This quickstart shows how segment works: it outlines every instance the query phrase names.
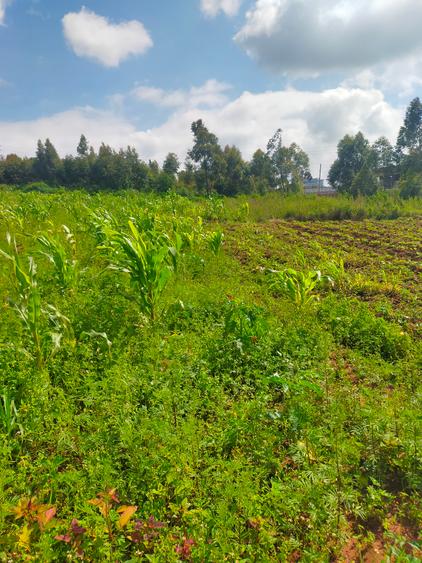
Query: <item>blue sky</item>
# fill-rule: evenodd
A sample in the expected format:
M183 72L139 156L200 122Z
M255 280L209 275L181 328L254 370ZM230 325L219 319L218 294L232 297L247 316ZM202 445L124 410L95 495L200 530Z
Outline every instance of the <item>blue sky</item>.
M72 105L93 105L106 108L109 95L130 90L136 83L172 89L201 84L211 77L233 84L233 93L239 93L244 89L261 90L272 84L273 77L255 65L232 40L233 30L240 25L241 17L229 19L223 16L208 20L199 9L197 0L184 0L180 2L172 0L123 0L119 2L108 0L59 2L55 0L32 1L16 0L7 11L6 25L0 30L1 76L11 87L1 89L0 119L32 119L41 113L62 111ZM130 57L117 68L110 69L76 56L64 40L61 20L66 13L79 11L83 6L114 21L138 20L143 22L154 42L154 47L144 56Z
M202 117L223 143L236 143L248 158L256 148L263 146L276 128L283 127L286 143L297 141L310 155L314 171L322 161L326 173L340 136L362 130L372 139L385 134L394 142L407 103L419 92L422 66L422 42L418 28L422 15L421 0L119 0L58 1L54 0L0 0L0 147L2 153L32 154L38 138L50 137L62 154L74 151L79 133L85 132L95 147L103 140L116 147L134 144L142 157L162 159L172 149L183 157L191 141L189 127L191 120Z

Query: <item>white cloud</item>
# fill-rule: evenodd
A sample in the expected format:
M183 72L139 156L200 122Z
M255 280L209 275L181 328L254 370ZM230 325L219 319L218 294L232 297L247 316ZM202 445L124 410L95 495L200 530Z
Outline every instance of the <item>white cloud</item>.
M422 55L422 35L420 31L420 22L422 18L422 2L418 0L313 0L312 3L301 0L256 0L252 9L247 12L245 24L236 35L234 40L253 58L267 67L277 72L286 74L311 75L329 71L346 72L355 69L366 69L382 63L393 61L414 55Z
M211 17L215 17L221 12L228 16L233 16L237 14L243 1L244 0L201 0L201 10L206 16Z
M117 117L110 113L96 110L90 107L76 108L49 116L28 121L8 122L0 122L0 137L2 141L2 154L13 153L30 156L35 153L36 143L39 138L44 139L48 137L54 144L61 155L75 152L81 134L85 133L94 146L99 147L102 141L115 146L125 146L131 143L131 135L136 132L135 127L128 122Z
M49 137L61 154L74 153L81 133L86 134L91 143L96 147L103 141L116 148L134 145L143 159L156 159L161 162L168 152L176 152L182 159L192 144L191 123L201 117L209 129L218 135L221 144L236 144L241 150L245 158L250 158L257 148L265 149L267 141L279 126L283 129L284 143L296 142L307 151L311 159L312 170L316 175L321 162L325 176L336 155L336 144L347 133L355 133L362 130L372 141L383 134L394 141L403 119L404 109L393 108L385 99L381 91L339 87L321 92L300 91L292 89L254 94L245 92L237 98L217 106L200 109L190 106L178 107L167 120L159 126L146 130L138 130L128 119L119 117L111 112L98 111L91 108L78 108L34 121L18 122L0 122L0 137L3 141L3 153L14 152L33 156L37 139Z
M134 20L116 24L112 23L106 18L95 13L83 7L79 12L72 12L65 15L62 20L64 36L76 55L91 59L107 67L116 67L131 55L139 55L145 53L153 44L151 37L141 22Z
M6 8L7 6L11 4L13 0L0 0L0 25L3 25L5 20Z
M422 58L411 56L386 64L380 64L368 69L359 71L345 79L341 84L346 87L355 87L367 89L376 88L380 89L385 92L391 92L397 95L401 98L407 99L411 98L422 84Z
M230 89L229 85L213 79L206 81L202 86L197 87L193 87L188 90L172 90L168 91L154 87L140 86L134 89L131 93L137 100L150 103L159 106L172 108L189 107L215 107L220 106L227 102L226 92Z
M133 96L140 101L147 102L157 106L168 107L176 107L184 104L186 92L181 90L167 91L159 88L144 86L139 86L132 91Z

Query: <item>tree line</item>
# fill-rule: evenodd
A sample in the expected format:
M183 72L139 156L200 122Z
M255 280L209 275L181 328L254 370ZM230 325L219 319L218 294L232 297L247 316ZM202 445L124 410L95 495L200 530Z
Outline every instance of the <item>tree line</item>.
M233 196L242 193L263 193L275 189L283 193L302 192L304 181L312 178L309 167L309 157L295 142L286 147L283 143L282 130L278 129L268 142L265 150L257 149L250 160L245 162L238 147L226 145L222 148L215 134L211 133L201 119L192 123L193 145L189 151L183 167L175 153L169 153L160 167L156 160L143 161L132 146L118 151L103 143L97 153L82 134L74 156L70 155L60 158L51 140L38 141L35 156L30 158L9 154L5 157L0 157L0 183L36 189L45 186L102 190L134 189L164 193L175 189L182 192ZM422 178L422 104L418 97L409 104L395 147L383 136L372 144L360 132L355 135L347 135L338 143L337 158L330 168L328 178L331 185L339 192L354 195L370 195L383 188L390 188L400 182L402 195L409 197L421 194Z
M283 146L282 133L279 129L269 141L266 152L257 149L250 162L245 161L237 147L228 145L223 149L215 135L208 130L201 119L191 125L194 141L183 167L175 153L168 153L161 167L156 160L143 161L132 146L118 151L103 143L97 153L83 134L76 149L76 156L69 155L61 160L51 140L38 141L35 158L22 158L12 153L0 160L0 183L20 186L42 182L50 186L62 186L70 188L84 188L99 190L135 189L145 191L165 192L177 188L207 194L235 195L241 193L264 193L269 190L279 188L285 191L299 191L304 179L310 177L308 155L297 145Z
M337 158L330 168L328 178L331 185L339 192L354 195L371 195L375 193L381 188L391 188L398 184L402 197L415 197L421 195L422 191L422 103L418 97L411 101L407 109L404 122L399 131L395 146L392 145L386 137L381 137L371 145L360 131L355 136L347 135L339 142L337 149Z

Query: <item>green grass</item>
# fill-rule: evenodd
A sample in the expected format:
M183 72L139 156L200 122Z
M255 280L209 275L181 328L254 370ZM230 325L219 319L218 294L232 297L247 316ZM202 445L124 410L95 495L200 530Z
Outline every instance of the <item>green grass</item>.
M399 217L418 216L422 213L422 198L406 200L401 199L396 191L383 192L371 197L360 197L356 199L343 195L331 196L305 195L297 194L283 197L276 193L270 193L264 196L242 196L227 201L227 210L230 215L240 220L249 220L253 222L260 222L275 219L294 219L306 221L315 220L345 220L382 219L395 219ZM247 201L248 207L244 208Z
M3 191L0 202L0 249L10 252L5 233L15 236L19 261L25 269L31 256L36 266L36 289L40 304L39 333L45 335L47 353L41 355L13 305L19 298L10 259L0 258L0 561L159 561L327 561L364 560L376 546L386 560L420 560L421 486L421 437L420 254L421 220L417 201L402 204L391 197L355 202L341 198L280 198L276 195L234 200L190 200L171 195L161 198L133 193L87 195L81 192L47 195ZM272 271L319 272L335 283L314 285L300 302L273 285ZM154 295L154 315L138 294L155 283L154 252L159 254L159 268L172 273ZM150 263L140 250L130 263L116 242L137 237L128 220L149 245ZM48 336L60 332L47 313L51 308L70 324L59 338ZM351 209L350 220L339 221L338 209ZM395 203L399 218L385 220ZM78 274L66 279L74 264Z

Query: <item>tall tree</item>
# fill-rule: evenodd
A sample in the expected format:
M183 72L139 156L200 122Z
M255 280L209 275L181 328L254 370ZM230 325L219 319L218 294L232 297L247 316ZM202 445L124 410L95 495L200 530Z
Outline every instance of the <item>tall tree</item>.
M337 149L338 157L331 167L328 175L330 184L338 191L342 193L350 193L354 178L368 161L369 164L373 157L370 146L368 141L360 131L356 136L346 135L339 143Z
M285 189L285 184L286 172L284 168L283 146L282 139L282 129L279 128L267 143L267 150L266 154L271 163L271 186L275 188Z
M160 168L158 162L155 160L151 160L151 158L148 162L148 166L152 175L158 175L160 171Z
M142 162L139 158L139 156L135 148L128 146L124 153L124 157L126 169L129 177L128 183L130 188L138 190L146 190L148 182L148 167L145 162Z
M400 129L397 142L397 151L400 161L400 170L402 177L409 177L422 174L422 104L419 98L415 98L410 103L407 109L403 126Z
M400 177L398 164L399 162L399 157L397 152L386 137L382 136L374 142L372 146L373 160L374 165L377 170L378 177L381 179L382 183L385 188L391 188Z
M306 152L301 149L296 143L292 143L287 149L286 154L286 164L288 173L292 178L294 174L301 180L312 177L309 170L310 164L309 158Z
M99 149L97 158L93 164L91 171L91 181L93 186L97 188L103 188L115 190L119 189L120 185L120 178L117 172L118 168L116 154L114 150L108 145L102 143Z
M34 171L36 178L52 185L56 184L60 176L61 168L61 161L57 152L54 146L48 138L47 138L44 144L39 139L37 146L36 156L34 162Z
M250 162L248 171L251 183L252 190L261 193L266 193L272 184L272 163L270 157L265 152L258 148L254 153Z
M78 145L77 148L77 153L79 157L87 157L89 153L89 147L88 142L86 137L82 134Z
M394 148L386 137L382 136L373 143L372 148L376 168L385 168L396 165L396 154Z
M199 168L196 177L197 184L200 189L203 187L209 196L220 180L224 169L224 160L221 148L218 142L218 138L213 133L209 132L201 119L191 124L191 130L194 136L194 144L188 155L193 162L197 163Z
M422 104L419 97L415 97L410 103L407 109L403 126L400 129L397 141L397 148L401 153L416 150L422 150Z
M273 187L280 189L284 192L289 192L292 188L292 178L296 176L295 187L298 179L302 180L310 175L309 168L309 156L294 142L288 147L283 146L282 139L282 130L278 129L274 135L269 141L267 147L267 155L271 162L272 166L272 183Z
M225 171L223 183L219 191L221 194L231 196L247 191L246 174L246 165L238 148L234 146L229 146L227 145L223 151L223 155L225 162Z
M176 176L178 172L180 167L180 163L175 153L169 153L166 157L163 164L163 172L173 177L175 177Z
M379 181L373 169L367 161L358 173L354 177L351 187L350 192L354 197L361 195L371 195L375 194L378 190L380 186Z
M185 160L184 167L179 173L179 180L182 184L191 188L194 186L195 180L195 170L194 165L190 157L188 155Z
M5 159L0 159L0 183L16 185L22 185L29 182L33 179L32 166L32 159L25 158L21 158L15 154L8 154Z

